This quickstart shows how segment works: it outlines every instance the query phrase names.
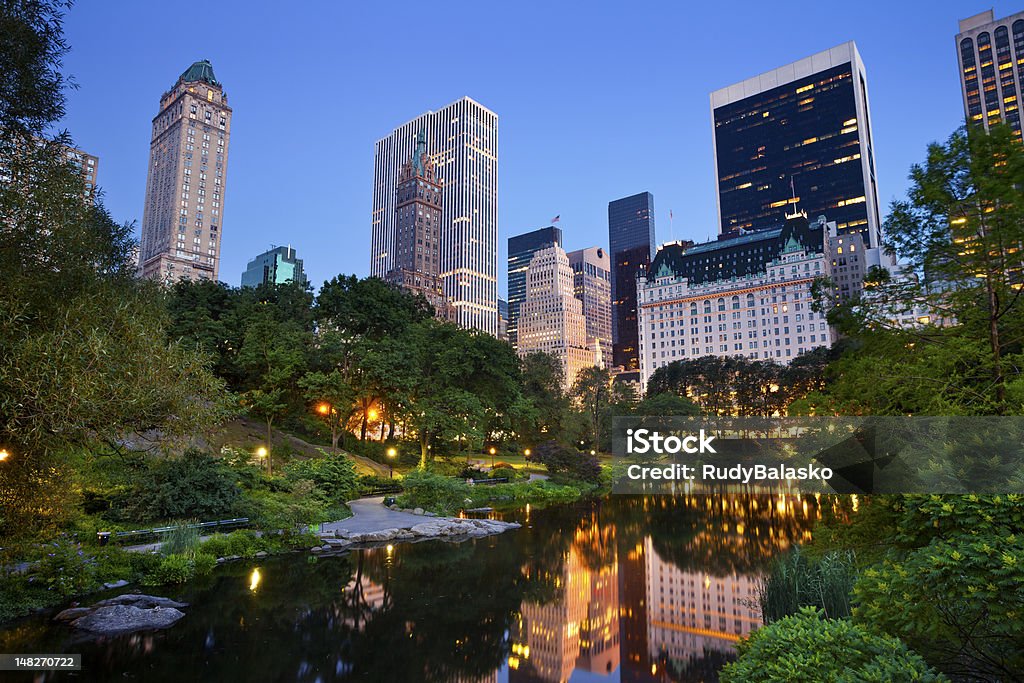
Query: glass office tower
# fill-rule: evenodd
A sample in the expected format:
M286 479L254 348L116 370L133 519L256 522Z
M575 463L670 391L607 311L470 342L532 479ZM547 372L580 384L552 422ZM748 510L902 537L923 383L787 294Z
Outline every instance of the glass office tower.
M720 235L726 236L781 226L794 204L811 216L824 215L837 223L839 234L857 231L872 248L880 245L880 223L865 70L854 42L850 42L711 93Z
M655 249L654 197L649 191L638 194L612 201L608 206L609 248L611 256L611 276L613 364L629 370L639 370L636 276L649 266Z

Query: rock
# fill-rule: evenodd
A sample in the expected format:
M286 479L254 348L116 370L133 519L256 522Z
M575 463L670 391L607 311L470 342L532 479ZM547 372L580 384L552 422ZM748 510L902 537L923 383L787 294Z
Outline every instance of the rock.
M259 551L255 553L255 557L258 558L264 558L268 556L268 553L265 551Z
M413 514L418 515L422 515L424 514L424 510L422 507L418 507L413 510Z
M433 512L428 511L424 513L425 516L430 517L435 517L438 515L437 514Z
M133 606L141 609L168 608L181 609L187 607L187 603L178 602L167 598L138 594L124 594L119 596L100 601L93 605L92 609L108 606Z
M71 622L92 612L92 608L86 607L76 607L63 610L54 617L54 621L65 622Z
M346 539L325 539L326 547L333 549L338 549L345 548L351 545L353 543Z
M114 589L126 586L129 582L126 580L119 580L117 581L103 584L104 588L109 589Z
M121 603L97 608L89 614L78 618L71 624L76 628L104 635L114 635L146 630L168 628L184 617L184 613L173 607L142 608Z
M314 553L318 553L322 552L322 547L318 546L315 546L310 548L310 552Z

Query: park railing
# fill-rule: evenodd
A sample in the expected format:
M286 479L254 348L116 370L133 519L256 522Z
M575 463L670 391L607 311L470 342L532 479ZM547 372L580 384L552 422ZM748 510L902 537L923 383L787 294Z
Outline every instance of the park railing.
M171 532L183 526L191 529L220 531L230 529L236 529L248 527L250 523L249 517L222 520L201 522L184 525L176 525L138 530L114 532L98 532L99 541L103 546L112 538L118 543L127 541L139 543L148 540L158 539L163 535Z

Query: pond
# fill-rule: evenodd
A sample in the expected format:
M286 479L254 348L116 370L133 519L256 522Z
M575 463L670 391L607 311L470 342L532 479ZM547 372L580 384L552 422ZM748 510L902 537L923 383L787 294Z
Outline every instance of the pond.
M84 639L42 614L0 628L0 653L82 653L82 672L27 675L23 680L241 681L441 681L463 683L497 681L715 681L719 669L734 657L734 642L761 624L756 597L758 581L773 555L808 537L822 510L815 496L733 494L678 497L611 496L600 501L506 514L524 524L521 529L465 543L429 542L397 545L317 558L298 554L219 566L212 576L180 588L151 589L147 592L189 602L185 618L169 630L99 640Z

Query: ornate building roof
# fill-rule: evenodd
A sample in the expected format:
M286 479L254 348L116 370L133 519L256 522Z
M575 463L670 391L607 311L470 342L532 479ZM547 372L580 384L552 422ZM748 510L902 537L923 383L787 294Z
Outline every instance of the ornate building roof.
M215 77L212 65L208 60L200 60L192 64L187 70L183 72L179 78L179 82L204 82L211 85L220 86L220 84Z

